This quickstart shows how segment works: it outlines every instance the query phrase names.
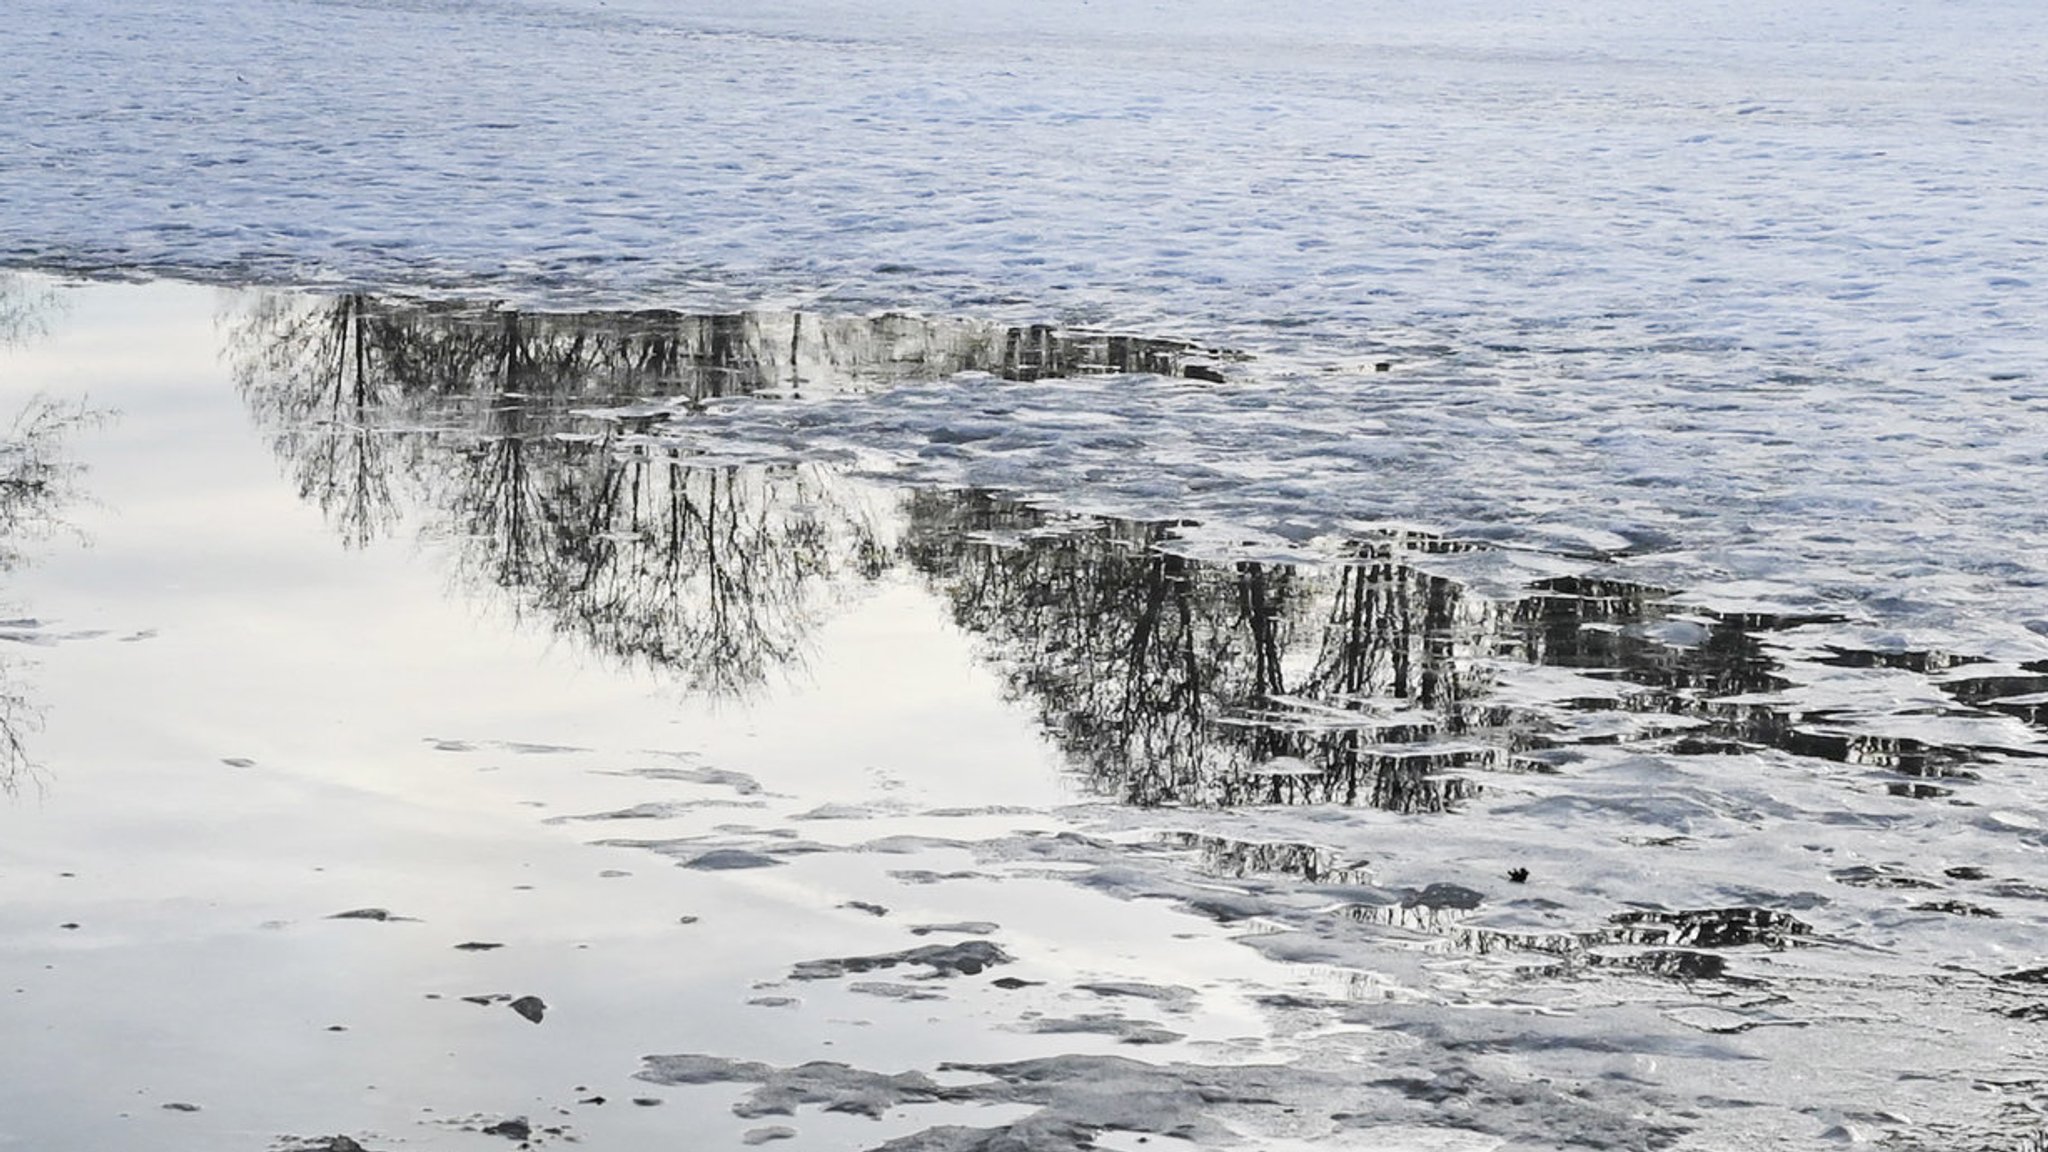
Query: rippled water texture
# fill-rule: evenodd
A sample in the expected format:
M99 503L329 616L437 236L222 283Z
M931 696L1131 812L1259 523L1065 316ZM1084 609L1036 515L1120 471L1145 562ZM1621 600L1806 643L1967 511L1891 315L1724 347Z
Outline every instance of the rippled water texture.
M2038 114L2048 33L2037 5L1991 1L1897 8L1729 3L1666 8L1468 3L1335 14L1304 6L1178 5L1172 19L1118 5L787 4L734 15L670 3L285 3L78 6L24 0L0 27L0 155L8 156L0 261L111 274L444 291L531 303L862 314L879 308L1009 323L1082 323L1251 353L1227 394L1124 387L1018 395L1000 407L1005 434L921 462L947 482L1023 489L1140 518L1202 517L1294 537L1384 518L1532 543L1660 553L1626 578L1720 593L1719 606L1815 607L1906 630L1905 646L2031 644L2048 578L2042 377L2048 138ZM948 388L830 417L819 438L882 454L913 452L971 416L968 401ZM1123 436L1097 442L1061 434L1084 414L1119 423Z

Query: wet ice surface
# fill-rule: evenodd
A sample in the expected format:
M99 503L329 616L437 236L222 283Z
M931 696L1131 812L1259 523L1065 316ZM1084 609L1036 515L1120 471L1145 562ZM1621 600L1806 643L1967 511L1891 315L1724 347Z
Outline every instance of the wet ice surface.
M1905 1147L2014 1148L2039 1137L2048 835L2038 814L2048 663L2025 651L1918 646L1816 602L1712 608L1680 583L1628 582L1606 558L1406 525L1363 526L1285 548L1192 524L1105 519L976 489L878 484L813 453L713 441L726 412L771 424L964 369L1024 390L1049 362L1078 390L1201 365L1239 370L1220 350L965 321L835 320L786 313L545 315L345 297L99 288L61 292L7 365L22 388L91 385L119 419L60 440L90 486L68 511L93 546L46 540L12 576L9 635L35 642L8 682L42 722L20 729L35 766L5 813L7 1031L50 1041L8 1056L5 1136L30 1147L258 1147L343 1133L369 1147L488 1147L509 1133L619 1147L691 1136L731 1146L975 1148L999 1133L1027 1148L1154 1147L1791 1147L1870 1138Z

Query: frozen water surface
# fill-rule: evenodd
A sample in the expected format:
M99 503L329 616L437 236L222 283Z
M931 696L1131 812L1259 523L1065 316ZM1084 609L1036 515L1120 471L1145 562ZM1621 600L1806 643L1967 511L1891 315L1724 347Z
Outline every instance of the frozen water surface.
M1121 520L981 489L877 481L857 456L715 437L734 412L768 427L972 372L986 389L1166 385L1168 373L1241 363L1216 348L984 322L786 313L542 313L375 298L159 287L59 287L17 278L9 395L91 392L89 412L51 414L36 457L62 484L19 516L8 625L12 799L4 811L6 1029L43 1040L5 1056L5 1137L25 1147L280 1148L345 1136L367 1147L468 1147L509 1134L622 1148L678 1139L833 1148L1126 1147L1713 1148L1882 1139L1897 1147L2006 1149L2039 1138L2048 834L2038 811L2048 662L2022 652L1910 646L1906 633L1763 586L1734 607L1619 575L1610 556L1386 522L1248 546L1202 522Z
M1140 384L1013 394L1001 401L1000 436L952 442L975 409L960 385L830 412L817 441L918 458L950 480L1043 492L1145 518L1197 515L1298 535L1364 517L1658 555L1638 562L1702 595L1738 582L1869 609L1900 625L1997 642L2043 620L2042 426L2042 235L2048 235L2048 122L2039 117L2048 31L2036 5L1985 0L1940 6L1714 4L1616 11L1611 5L1466 3L1342 14L1307 5L1014 5L805 3L726 13L682 3L232 3L92 7L22 0L0 30L0 154L8 157L0 262L125 275L436 290L561 307L890 309L995 321L1085 323L1252 353L1223 392ZM1074 437L1066 420L1113 418L1122 435Z
M0 448L0 730L0 1029L0 1145L39 1149L536 1145L874 1147L1642 1148L2032 1148L2043 1141L2048 834L2039 776L2048 748L2048 399L2044 399L2048 18L2035 5L1457 4L1351 13L1310 5L802 3L730 11L659 1L15 3L0 23L0 387L20 418ZM287 290L76 285L43 273Z

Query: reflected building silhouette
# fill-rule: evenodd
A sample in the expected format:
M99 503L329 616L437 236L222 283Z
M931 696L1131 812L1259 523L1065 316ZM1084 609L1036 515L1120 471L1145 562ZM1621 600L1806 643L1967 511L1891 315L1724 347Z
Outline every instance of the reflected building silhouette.
M1432 570L1481 545L1407 531L1354 540L1324 564L1197 561L1175 549L1176 525L1061 516L979 491L912 491L893 501L863 495L820 466L705 465L664 446L659 426L717 398L870 387L972 370L1025 378L1065 372L1188 369L1187 345L897 316L849 318L790 313L535 315L377 300L261 295L231 321L237 384L299 489L354 546L407 527L448 554L459 584L618 661L671 675L692 692L741 697L802 662L808 636L839 594L905 566L948 603L953 618L1097 793L1134 805L1356 804L1413 813L1451 809L1500 773L1552 772L1573 746L1615 742L1678 755L1773 747L1896 771L1906 795L1940 795L1929 777L1966 778L1972 750L1840 734L1784 708L1727 700L1789 686L1764 637L1805 620L1676 612L1663 589L1581 576L1541 580L1512 597L1483 596ZM1336 866L1309 853L1274 850L1238 856L1294 863L1306 879ZM1573 671L1560 691L1531 686L1534 665ZM1980 687L1987 701L2036 687L2012 676Z

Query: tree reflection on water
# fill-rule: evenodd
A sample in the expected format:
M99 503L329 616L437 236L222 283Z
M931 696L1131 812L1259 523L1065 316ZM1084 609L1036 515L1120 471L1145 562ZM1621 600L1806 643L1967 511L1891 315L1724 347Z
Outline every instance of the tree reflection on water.
M231 332L238 385L305 499L319 506L346 542L361 547L409 520L424 538L447 544L460 585L497 592L521 619L536 621L621 661L676 675L689 690L719 696L741 696L799 660L822 595L846 578L870 575L884 556L870 511L845 499L817 467L754 468L691 463L631 438L628 423L577 417L575 407L643 397L705 397L753 387L735 367L730 318L678 318L657 314L587 318L389 305L359 295L327 300L271 295L258 298Z
M76 430L105 416L84 402L39 395L29 398L0 438L0 577L12 572L31 559L31 547L64 529L63 509L78 497L82 467L68 455L67 440ZM40 725L40 713L17 684L7 661L0 661L0 793L11 793L34 765L25 737ZM49 315L62 304L56 293L13 273L0 273L0 348L27 343L48 333ZM41 626L33 619L6 622L10 639L31 635Z
M1679 652L1632 640L1621 626L1653 618L1664 592L1643 586L1549 582L1512 601L1483 598L1421 566L1426 557L1475 547L1411 531L1351 542L1337 561L1320 565L1200 562L1175 553L1171 526L1078 521L1062 525L1037 509L971 492L912 495L905 552L951 602L956 622L979 637L1018 698L1032 702L1050 731L1104 791L1132 804L1338 804L1437 812L1477 793L1486 773L1548 771L1540 752L1570 739L1553 721L1564 710L1617 705L1643 711L1700 712L1711 694L1748 691L1776 682L1757 648L1730 638ZM1549 707L1504 705L1492 692L1504 664L1579 667L1633 682L1625 704L1574 698Z
M790 313L529 315L498 309L265 295L236 317L231 335L239 386L301 492L352 546L409 528L446 548L460 584L620 662L672 676L690 692L742 698L803 661L809 636L838 596L886 577L924 581L1097 792L1134 805L1332 804L1440 812L1479 792L1490 774L1548 772L1573 745L1626 742L1678 754L1774 747L1926 776L1947 773L1972 753L1830 734L1785 709L1728 700L1787 686L1764 638L1803 620L1677 613L1664 589L1581 576L1537 580L1515 596L1485 596L1431 569L1483 546L1410 531L1353 539L1322 564L1200 560L1185 554L1173 526L1064 516L981 492L923 490L881 500L815 464L733 465L688 458L658 430L711 399L871 387L971 370L1022 379L1082 371L1175 370L1195 354L1186 344L894 316L851 318ZM1584 689L1547 695L1505 690L1538 666L1574 671Z
M51 315L63 307L63 300L59 293L45 281L31 279L23 274L0 270L0 349L27 343L48 333Z
M228 336L238 386L297 486L353 547L392 533L409 514L429 538L453 541L458 574L466 584L506 591L515 610L628 662L678 673L690 690L740 696L798 660L822 595L848 578L870 579L894 563L875 516L816 466L744 467L689 462L633 436L632 422L579 418L576 408L648 399L697 403L732 396L847 390L976 370L1019 379L1074 371L1177 370L1200 359L1187 343L901 316L853 318L787 313L693 315L659 311L562 315L388 301L359 294L328 298L259 294L232 321Z

